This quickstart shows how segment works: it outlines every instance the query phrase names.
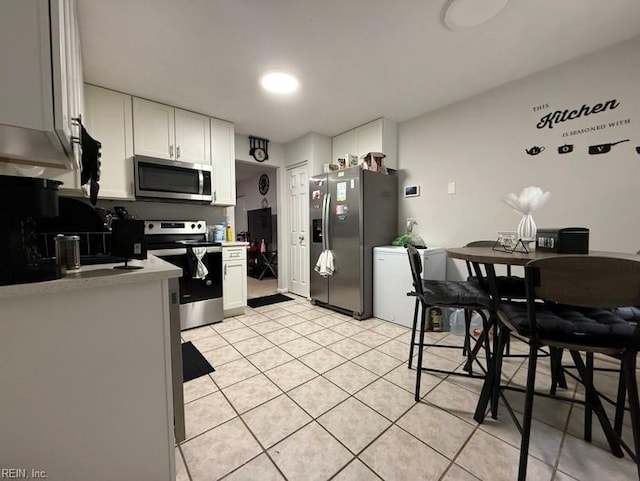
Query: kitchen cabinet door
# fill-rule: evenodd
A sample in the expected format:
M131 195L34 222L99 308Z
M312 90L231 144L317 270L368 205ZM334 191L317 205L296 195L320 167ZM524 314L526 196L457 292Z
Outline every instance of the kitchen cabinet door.
M338 158L345 158L345 154L352 154L356 155L358 152L358 140L356 130L352 130L339 135L333 138L333 147L332 162L334 165L338 165Z
M360 127L356 129L358 148L357 154L359 159L369 152L382 152L386 154L383 149L382 122L380 118L378 120Z
M391 169L397 169L397 124L387 119L380 118L339 135L333 138L333 151L332 162L337 165L339 157L344 157L346 153L357 154L359 159L369 152L383 152L386 156L384 160L385 166Z
M99 197L106 199L119 199L134 200L133 141L132 96L90 85L85 85L86 107L85 122L89 133L102 144L101 151L101 164Z
M78 129L71 121L82 112L81 77L80 46L74 0L2 0L0 11L0 44L12 46L0 50L0 65L4 66L0 80L0 137L12 139L0 145L0 157L19 159L23 162L63 169L78 169L79 150L75 149L75 158L72 137L77 135Z
M209 118L203 115L179 109L175 109L175 132L176 146L175 159L181 161L211 165L211 146Z
M169 106L133 97L133 106L134 146L134 154L169 160L175 160L175 109Z
M235 172L235 133L234 126L232 123L210 118L211 134L212 163L213 169L213 205L236 205Z
M223 310L227 311L244 307L247 302L247 275L246 246L236 246L232 247L223 247Z

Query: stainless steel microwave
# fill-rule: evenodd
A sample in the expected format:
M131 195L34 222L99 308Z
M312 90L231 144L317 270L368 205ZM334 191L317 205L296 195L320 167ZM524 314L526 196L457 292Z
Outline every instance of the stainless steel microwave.
M179 200L201 202L212 202L212 165L190 163L139 156L135 156L134 161L135 196L140 199Z

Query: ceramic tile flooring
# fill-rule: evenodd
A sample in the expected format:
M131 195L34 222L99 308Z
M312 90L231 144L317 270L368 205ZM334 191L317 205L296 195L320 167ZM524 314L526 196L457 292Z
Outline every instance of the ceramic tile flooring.
M505 409L500 410L498 421L489 418L480 426L472 418L482 381L456 376L435 376L424 372L421 403L413 402L415 371L407 369L409 329L373 318L361 322L312 305L306 300L298 299L254 309L247 308L245 314L214 325L183 332L183 339L192 341L217 370L213 373L185 383L185 407L187 440L176 448L177 480L296 480L306 481L317 480L516 480L519 436ZM580 406L536 397L528 480L569 480L636 479L635 465L627 457L619 459L610 454L596 421L591 445L581 439L583 412ZM430 348L427 358L436 366L461 369L462 360L459 350ZM522 358L506 358L504 377L521 386L527 377ZM615 395L617 379L610 374L596 373L598 387ZM429 335L442 343L458 343L459 337L444 333ZM538 378L540 386L549 385L548 367L541 363ZM580 397L582 391L571 383L569 392ZM512 351L522 350L523 345L513 344ZM515 407L523 405L520 399L515 399ZM625 426L625 436L629 440L629 427Z

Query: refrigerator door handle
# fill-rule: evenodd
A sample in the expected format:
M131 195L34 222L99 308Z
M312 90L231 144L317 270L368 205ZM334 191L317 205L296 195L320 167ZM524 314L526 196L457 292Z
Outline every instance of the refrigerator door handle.
M325 211L324 212L325 225L323 233L323 238L325 241L325 249L328 250L330 249L329 238L330 233L329 232L329 226L331 194L327 194L326 197Z
M321 224L322 234L322 250L324 251L326 248L326 214L325 216L326 210L327 197L326 193L323 197L322 210Z

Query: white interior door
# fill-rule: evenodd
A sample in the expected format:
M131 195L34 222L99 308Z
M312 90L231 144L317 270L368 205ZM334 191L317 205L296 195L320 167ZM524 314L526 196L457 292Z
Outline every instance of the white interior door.
M289 204L288 208L290 233L289 238L289 292L309 298L309 243L308 234L309 214L308 191L308 165L304 164L287 170L287 177L289 193Z

